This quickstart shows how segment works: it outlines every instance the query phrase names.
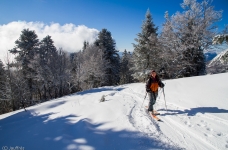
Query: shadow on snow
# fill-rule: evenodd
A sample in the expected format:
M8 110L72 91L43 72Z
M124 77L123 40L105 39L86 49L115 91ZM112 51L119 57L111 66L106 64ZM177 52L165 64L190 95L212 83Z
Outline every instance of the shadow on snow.
M198 113L203 113L201 114L208 113L228 113L228 110L224 109L220 109L217 107L199 107L195 108L191 108L190 110L187 109L183 111L181 110L172 110L168 109L168 111L167 109L168 113L161 114L164 115L170 115L183 114L187 114L187 116L193 116L197 114ZM164 109L160 109L160 111L167 111Z
M102 87L100 88L96 88L88 90L87 90L80 92L75 93L74 95L82 95L96 93L106 91L121 91L126 88L116 88L106 87Z
M55 114L51 113L42 115L36 115L29 111L27 112L21 112L0 120L0 147L6 146L10 147L24 147L24 149L41 150L48 150L52 149L59 150L71 149L75 150L80 149L100 149L98 150L118 149L134 150L141 149L181 149L168 143L164 143L158 139L153 139L146 136L143 136L140 132L123 130L105 129L99 129L106 123L92 124L90 119L79 119L78 116L72 115L65 116L51 120L50 116ZM78 121L74 123L70 120L73 118Z

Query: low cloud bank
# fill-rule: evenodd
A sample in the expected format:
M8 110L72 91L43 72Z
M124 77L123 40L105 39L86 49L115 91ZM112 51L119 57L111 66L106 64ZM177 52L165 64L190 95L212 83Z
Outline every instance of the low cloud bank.
M89 28L84 25L79 25L77 26L71 23L67 24L61 25L58 23L45 24L41 22L31 22L19 21L17 22L11 22L7 24L1 25L0 26L0 58L4 63L7 53L7 51L15 47L15 42L20 36L22 30L25 29L29 28L29 30L35 30L36 34L38 35L38 39L41 40L48 35L50 35L54 41L54 45L58 48L62 47L65 51L71 52L75 52L80 50L83 46L83 41L87 41L90 43L94 42L96 38L99 31L98 30L93 28Z

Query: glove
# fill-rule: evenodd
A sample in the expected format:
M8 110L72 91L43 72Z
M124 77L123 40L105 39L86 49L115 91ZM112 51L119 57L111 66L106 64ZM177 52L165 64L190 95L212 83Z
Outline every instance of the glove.
M146 89L146 92L151 92L151 90L150 89Z
M160 82L160 85L158 85L162 88L165 86L164 83Z

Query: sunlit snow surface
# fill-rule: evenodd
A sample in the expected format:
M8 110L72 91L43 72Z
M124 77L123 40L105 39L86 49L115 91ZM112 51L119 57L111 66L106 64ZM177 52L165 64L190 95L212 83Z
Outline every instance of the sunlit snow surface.
M148 103L148 96L144 101L145 93L145 83L136 83L124 85L98 88L77 93L43 103L27 108L28 111L20 110L6 114L0 115L0 148L23 148L27 150L92 150L107 150L111 149L115 150L127 150L170 149L198 149L203 150L228 149L228 73L211 75L162 81L165 83L165 100L161 89L160 91L155 108L161 113L160 117L163 122L158 122L150 118L144 108ZM105 94L105 101L100 103L100 99ZM166 99L167 111L165 104Z

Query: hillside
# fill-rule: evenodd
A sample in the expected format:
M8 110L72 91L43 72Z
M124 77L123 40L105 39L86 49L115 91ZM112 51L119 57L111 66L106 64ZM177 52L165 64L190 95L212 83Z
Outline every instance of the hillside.
M113 149L124 150L175 149L198 149L203 150L228 149L228 73L219 74L170 80L163 81L165 84L165 97L160 89L156 105L156 109L161 113L160 117L163 122L158 122L150 118L144 108L148 103L148 96L144 102L145 92L145 83L136 83L117 86L104 87L88 90L53 100L27 108L28 111L20 110L6 114L0 116L0 147L15 149L16 147L31 150L67 150L91 150L95 149L104 150ZM105 101L100 103L100 99L105 94ZM165 108L165 99L167 105L167 111Z

